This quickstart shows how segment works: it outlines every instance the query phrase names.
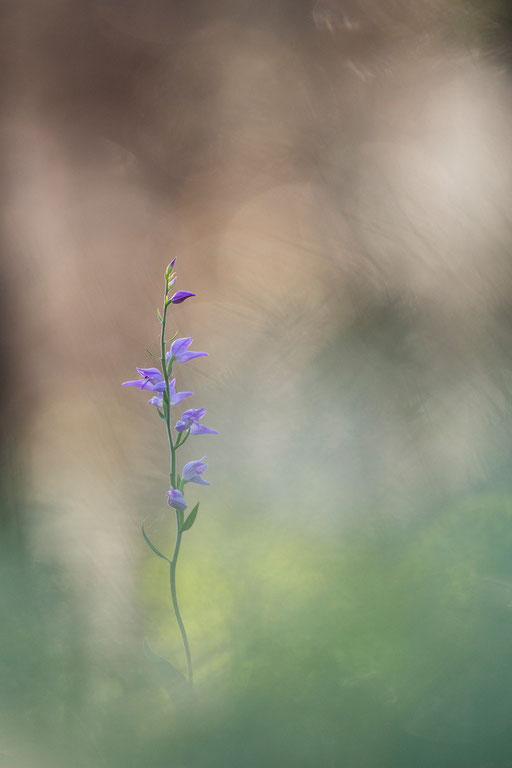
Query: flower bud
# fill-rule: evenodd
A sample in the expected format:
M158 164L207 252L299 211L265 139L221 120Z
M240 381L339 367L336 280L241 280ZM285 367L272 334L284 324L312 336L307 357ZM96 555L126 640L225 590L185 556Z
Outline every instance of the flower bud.
M182 302L191 297L193 297L196 295L194 293L186 291L178 291L171 297L170 302L174 304L182 303Z

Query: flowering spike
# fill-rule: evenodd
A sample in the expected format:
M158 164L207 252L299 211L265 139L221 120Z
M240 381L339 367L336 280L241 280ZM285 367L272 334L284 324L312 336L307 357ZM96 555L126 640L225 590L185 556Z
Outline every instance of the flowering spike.
M170 339L166 340L167 309L172 304L179 304L196 295L189 291L178 291L169 298L168 294L178 278L172 269L177 261L174 257L165 270L165 289L162 312L157 308L157 316L161 326L160 342L161 356L154 355L147 346L146 351L153 357L159 359L162 367L136 368L140 379L123 382L124 386L134 387L151 393L150 404L155 406L160 419L165 423L169 443L170 461L170 488L166 492L168 505L176 511L176 542L172 559L161 553L149 539L143 527L142 532L147 543L156 555L167 560L170 565L170 587L172 604L181 634L187 662L189 683L192 684L193 673L190 649L186 632L180 613L176 591L176 566L180 549L181 535L192 527L197 517L199 501L184 520L184 515L187 505L184 495L184 488L190 483L201 485L211 485L202 477L206 469L205 457L186 463L180 475L178 471L176 457L178 448L182 447L190 435L211 434L219 433L199 422L206 414L206 408L193 408L185 410L175 426L177 435L171 431L171 409L179 404L183 399L192 396L192 392L176 392L176 378L170 378L174 361L184 363L199 357L207 356L206 352L191 351L190 347L193 341L191 337L178 338L177 330ZM166 351L168 343L171 347Z

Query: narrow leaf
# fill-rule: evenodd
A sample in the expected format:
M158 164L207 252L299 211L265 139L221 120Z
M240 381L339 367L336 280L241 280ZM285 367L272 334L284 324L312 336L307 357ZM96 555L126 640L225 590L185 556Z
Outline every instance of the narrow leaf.
M197 516L198 511L199 507L199 501L194 507L181 527L180 529L181 533L190 529L194 523Z
M178 331L176 331L172 337L163 343L167 344L172 342L177 337L178 333Z
M165 415L161 410L157 408L158 413L160 417L162 420L166 420L166 416Z
M156 358L160 359L160 356L158 355L153 354L149 349L147 346L146 348L145 348L148 354L153 357Z
M157 308L156 313L157 311L157 316L160 322L163 323L163 319L159 308Z
M148 537L145 531L144 527L144 523L142 523L142 532L145 540L154 553L165 560L170 563L171 562L169 558L158 550Z

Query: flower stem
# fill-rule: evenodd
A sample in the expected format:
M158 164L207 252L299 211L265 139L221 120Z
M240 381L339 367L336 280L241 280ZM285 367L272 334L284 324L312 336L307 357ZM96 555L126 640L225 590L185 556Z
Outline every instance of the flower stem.
M173 441L171 429L171 412L169 386L169 381L172 370L172 357L169 369L166 362L165 337L168 304L166 299L168 291L165 291L164 296L161 335L161 359L162 369L166 386L167 401L164 408L170 455L170 483L172 488L176 488L176 447ZM170 589L173 608L180 631L186 655L189 684L193 685L193 675L191 653L187 635L178 604L176 585L176 569L181 543L182 534L180 530L181 524L180 513L176 510L176 538L173 556L170 562Z
M174 552L170 565L170 584L171 596L174 610L180 631L185 651L187 661L188 677L191 686L193 683L193 674L191 653L187 635L181 616L177 599L176 586L176 569L178 557L180 549L182 535L180 531L180 526L179 513L176 511L176 516L177 534Z

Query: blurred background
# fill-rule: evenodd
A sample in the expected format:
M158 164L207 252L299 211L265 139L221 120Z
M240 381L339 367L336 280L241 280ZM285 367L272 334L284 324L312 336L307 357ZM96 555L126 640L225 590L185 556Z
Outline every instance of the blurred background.
M511 12L505 0L192 0L2 0L1 9L2 270L0 276L1 411L0 456L0 766L7 768L213 768L231 766L386 768L507 768L511 765L512 657L512 440ZM165 431L141 392L120 388L157 348L163 270L177 256L180 287L198 296L172 310L170 325L211 355L179 367L179 389L196 392L192 405L208 408L206 423L222 435L191 438L182 454L185 461L207 455L210 488L193 487L188 498L202 501L196 526L186 534L178 570L178 588L196 667L196 702L180 696L173 669L184 670L185 660L169 599L167 568L146 546L139 530L143 519L156 545L170 553L175 529L165 501L167 458Z

